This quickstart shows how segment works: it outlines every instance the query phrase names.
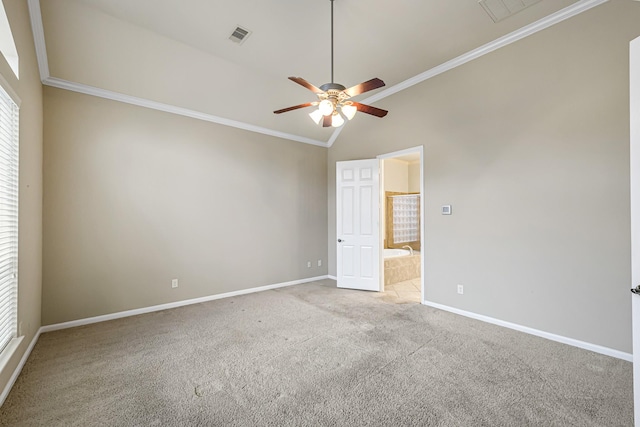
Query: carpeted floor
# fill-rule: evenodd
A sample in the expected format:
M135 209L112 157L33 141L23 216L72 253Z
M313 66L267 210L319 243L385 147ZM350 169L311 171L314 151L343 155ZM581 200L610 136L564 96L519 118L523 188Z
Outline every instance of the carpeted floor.
M393 304L380 294L337 289L333 281L328 280L194 305L67 330L43 334L0 412L0 425L8 426L452 426L633 426L632 364L416 304Z

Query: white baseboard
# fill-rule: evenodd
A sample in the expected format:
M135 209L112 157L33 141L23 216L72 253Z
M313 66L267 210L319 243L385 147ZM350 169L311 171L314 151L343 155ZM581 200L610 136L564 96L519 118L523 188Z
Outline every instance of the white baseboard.
M309 278L276 284L213 295L197 298L158 305L103 315L89 318L81 319L55 324L43 326L41 329L42 333L70 328L112 320L179 307L215 300L247 294L312 282L328 278L328 276L319 276L317 277Z
M321 276L259 287L175 302L88 318L50 325L42 326L36 333L6 386L0 395L0 407L4 403L39 338L41 333L64 329L127 317L220 299L285 287L326 279L338 280L333 275ZM504 327L580 348L627 361L633 362L632 354L558 335L478 314L424 300L422 304L438 309Z
M3 405L18 377L30 355L34 347L37 342L42 331L41 327L36 333L33 338L24 354L5 387L0 395L0 407Z
M327 279L328 275L316 277L247 289L181 301L159 305L126 311L99 316L40 327L20 361L9 381L0 395L0 407L4 403L39 338L41 333L59 330L111 320L179 307L204 302L274 289L317 281Z
M463 310L448 306L424 300L422 303L427 306L450 312L456 314L493 324L522 332L572 346L584 349L608 356L632 362L633 358L632 354L590 343L558 335L528 327Z
M337 277L336 276L328 275L327 278L332 280L337 281Z

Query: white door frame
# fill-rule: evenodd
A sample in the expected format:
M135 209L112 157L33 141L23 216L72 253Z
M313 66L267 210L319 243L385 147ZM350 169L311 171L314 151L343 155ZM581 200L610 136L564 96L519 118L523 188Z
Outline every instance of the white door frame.
M640 285L640 159L640 37L631 41L630 46L630 187L631 221L631 241L632 287ZM640 427L640 295L632 294L632 325L633 349L634 409L635 426Z
M377 159L382 160L389 159L418 152L420 156L420 234L421 248L420 252L421 264L421 305L426 300L425 293L425 276L424 272L425 268L425 237L424 233L425 225L424 215L425 209L424 184L424 146L419 146L385 154L378 155ZM384 259L383 255L384 241L384 235L380 231L380 270L380 280L384 281ZM385 196L384 191L384 172L381 171L380 197L379 208L382 212L383 205L382 201ZM382 222L379 227L382 228ZM381 217L383 213L381 212Z

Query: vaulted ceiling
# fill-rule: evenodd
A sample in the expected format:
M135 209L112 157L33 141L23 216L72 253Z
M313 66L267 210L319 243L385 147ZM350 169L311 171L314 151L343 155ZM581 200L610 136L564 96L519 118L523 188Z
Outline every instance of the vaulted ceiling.
M330 81L330 0L63 0L47 1L29 0L43 81L47 84L151 107L312 144L330 145L340 131L319 127L307 117L311 107L275 116L273 110L316 100L314 94L286 79L290 76L301 76L317 86ZM476 0L335 0L335 81L348 87L375 77L385 80L386 87L360 96L356 99L385 109L384 97L398 90L410 90L411 85L481 54L599 4L605 0L542 0L496 24ZM233 43L228 37L238 25L252 32L242 44ZM367 121L374 127L380 119L360 113L353 120ZM504 0L508 5L524 0Z

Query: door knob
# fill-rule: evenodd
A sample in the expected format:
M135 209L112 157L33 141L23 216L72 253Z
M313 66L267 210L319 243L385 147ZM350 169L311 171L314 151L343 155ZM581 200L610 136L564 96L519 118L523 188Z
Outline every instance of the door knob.
M341 239L336 240L340 243L344 241Z
M640 286L639 284L636 288L632 288L631 291L632 293L636 294L640 294Z

